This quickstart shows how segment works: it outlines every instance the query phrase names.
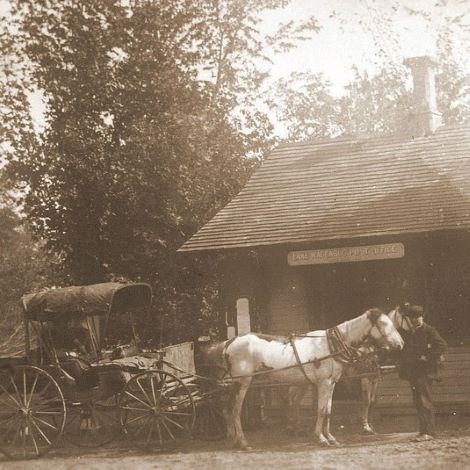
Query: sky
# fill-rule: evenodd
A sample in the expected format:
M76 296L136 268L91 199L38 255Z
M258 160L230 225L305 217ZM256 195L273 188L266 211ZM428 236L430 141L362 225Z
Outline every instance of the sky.
M401 63L408 57L423 55L435 55L436 36L445 16L454 16L463 10L467 10L466 22L470 26L470 0L443 0L444 6L438 7L438 0L294 0L284 9L265 12L260 30L267 34L274 31L279 23L289 20L300 21L314 14L321 28L320 32L288 53L272 56L273 63L268 67L273 79L283 78L293 72L310 71L323 73L332 83L331 93L338 95L344 93L344 87L353 77L352 68L353 64L361 71L366 70L373 74L383 65L377 61L376 44L383 48L385 60ZM36 124L40 127L44 105L39 92L30 96L32 111ZM423 10L429 15L427 24L420 16L410 15L408 9ZM7 8L8 0L0 0L0 13ZM470 74L470 60L464 55L462 59ZM467 44L470 48L470 36L466 36Z
M355 65L361 70L376 71L381 66L374 55L374 40L384 49L386 57L395 62L401 63L407 57L426 55L435 55L436 36L445 16L453 16L467 10L466 21L470 25L470 0L446 0L443 7L436 6L437 0L295 0L282 10L269 12L264 19L262 27L271 32L280 21L291 19L298 21L312 15L316 17L321 28L320 32L314 35L311 40L301 44L295 51L275 57L271 70L274 76L279 78L293 71L301 71L310 70L323 73L332 81L334 94L342 94L344 85L352 78L351 66ZM427 23L419 15L410 15L408 9L425 11L429 19ZM467 65L470 73L470 61L466 58Z

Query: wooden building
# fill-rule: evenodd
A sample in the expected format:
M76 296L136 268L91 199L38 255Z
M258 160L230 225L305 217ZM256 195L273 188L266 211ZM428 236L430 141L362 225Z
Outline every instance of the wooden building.
M434 64L427 56L409 60L414 80L415 110L408 135L360 138L342 138L282 145L275 149L235 198L181 247L180 251L217 250L230 254L225 269L225 297L230 300L229 311L235 325L237 299L245 299L254 324L271 334L285 334L329 327L356 316L374 305L388 310L405 301L424 304L427 322L436 326L451 346L447 361L452 367L445 372L449 377L438 389L438 401L451 408L456 403L468 406L470 398L470 124L452 127L440 127L434 92ZM383 385L379 402L385 407L394 407L411 401L405 384L393 376Z

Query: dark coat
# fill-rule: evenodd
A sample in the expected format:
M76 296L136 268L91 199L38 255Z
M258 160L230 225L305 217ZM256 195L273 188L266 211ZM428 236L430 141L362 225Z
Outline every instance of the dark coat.
M440 355L447 349L447 343L440 335L435 328L425 323L413 332L406 331L401 333L405 343L402 351L400 355L399 366L399 374L401 378L412 381L412 379L436 373Z

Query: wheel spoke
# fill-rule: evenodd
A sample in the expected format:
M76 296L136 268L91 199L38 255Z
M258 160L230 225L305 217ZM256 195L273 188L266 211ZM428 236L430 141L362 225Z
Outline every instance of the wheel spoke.
M34 393L39 376L36 372L35 379L31 388L31 391L29 399L27 401L26 407L29 407ZM26 396L26 390L25 392L25 398Z
M144 424L141 425L135 435L136 438L143 430L144 430L146 426L149 422L151 418L151 416L146 416L147 420Z
M145 396L149 404L154 405L155 405L155 403L151 401L151 400L142 386L139 379L136 379L136 383L137 383L142 392ZM152 381L152 377L150 377L150 381Z
M52 424L40 418L36 417L32 418L39 422L55 430L56 431L58 431L58 427L56 427Z
M21 408L22 407L21 405L14 396L9 393L4 387L4 386L0 384L0 386L5 394L15 403L17 407Z
M157 427L158 431L160 445L161 449L163 446L163 439L162 432L160 424L161 423L157 423Z
M128 420L126 424L130 424L134 422L138 421L146 417L149 419L150 419L147 412L146 414L143 414L135 418L133 418L130 420Z
M25 403L22 400L21 394L20 393L14 380L13 381L13 377L10 373L10 380L15 389L16 393L18 397L18 402L20 407L23 407Z
M39 402L36 406L40 406L40 410L41 408L42 410L48 408L51 404L55 404L56 403L60 400L59 396L55 396L45 399L44 399L41 398L40 404Z
M45 393L49 387L50 387L51 383L49 380L43 389L39 391L39 394L45 394Z
M18 406L15 402L15 407L11 402L7 402L1 399L0 400L0 404L3 405L4 405L12 410L12 411L17 412L18 410L19 404Z
M175 440L175 436L172 433L165 421L164 419L162 422L162 423L165 428L167 432L171 437L174 441Z
M26 381L26 369L23 369L23 391L24 403L27 408L27 398Z
M165 416L169 415L172 416L192 416L192 413L188 413L169 411L161 411L160 414Z
M22 441L23 453L25 457L26 455L26 432L27 430L29 433L29 429L25 424L23 420L22 425Z
M127 390L126 389L126 394L131 397L143 404L143 405L147 407L147 409L151 408L151 406L147 403L145 403L145 402L134 395Z
M39 432L43 438L48 444L49 445L51 445L51 441L48 438L40 428L35 421L36 420L31 420L33 425L34 425Z
M17 422L18 424L16 428L16 430L12 444L12 448L13 447L16 445L17 439L20 434L22 425L22 421L20 418Z
M157 403L155 391L155 387L153 379L153 375L150 381L152 394L153 399L153 403L155 404Z
M177 427L183 430L185 430L185 427L179 423L173 420L169 417L168 416L164 416L164 420L168 421Z
M139 408L128 406L122 406L121 408L123 409L135 411L139 411L148 412L148 408L146 409Z
M17 424L19 420L19 416L15 414L15 415L12 416L13 419L8 426L8 427L4 434L5 436L9 436L12 429L15 425L16 422Z
M39 456L39 449L35 438L34 437L34 433L32 427L29 427L31 440L32 440L36 453L37 456Z
M150 423L150 427L149 432L147 438L147 444L149 444L151 439L152 434L155 421L152 419Z

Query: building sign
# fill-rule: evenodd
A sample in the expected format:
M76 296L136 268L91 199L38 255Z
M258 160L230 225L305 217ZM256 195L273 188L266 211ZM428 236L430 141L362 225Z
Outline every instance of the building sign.
M391 243L387 244L331 248L288 252L288 264L292 266L300 265L327 264L364 261L386 259L392 259L404 257L405 252L403 243Z

